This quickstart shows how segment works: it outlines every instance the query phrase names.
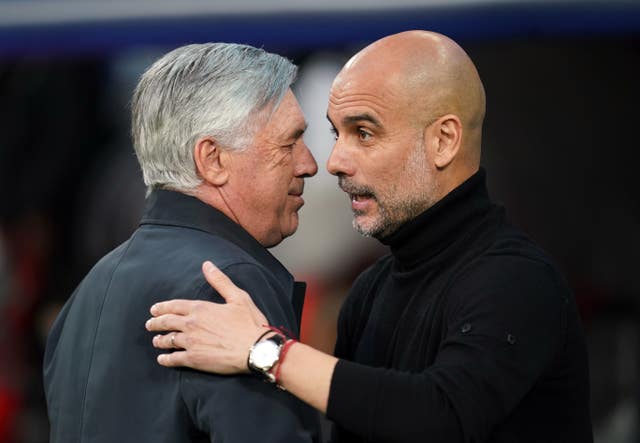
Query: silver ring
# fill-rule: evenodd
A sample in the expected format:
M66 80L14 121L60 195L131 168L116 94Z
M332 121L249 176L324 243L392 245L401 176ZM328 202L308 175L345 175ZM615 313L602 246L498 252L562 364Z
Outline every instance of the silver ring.
M176 348L175 342L175 338L176 334L174 334L176 333L172 334L170 339L172 347Z

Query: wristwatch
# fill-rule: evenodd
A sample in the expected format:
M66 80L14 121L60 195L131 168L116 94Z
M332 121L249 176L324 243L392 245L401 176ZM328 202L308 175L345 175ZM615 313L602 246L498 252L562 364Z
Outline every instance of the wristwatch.
M275 376L269 372L279 361L281 351L286 339L281 335L277 334L267 339L257 342L250 348L248 360L248 366L250 370L261 378L271 383L275 383Z

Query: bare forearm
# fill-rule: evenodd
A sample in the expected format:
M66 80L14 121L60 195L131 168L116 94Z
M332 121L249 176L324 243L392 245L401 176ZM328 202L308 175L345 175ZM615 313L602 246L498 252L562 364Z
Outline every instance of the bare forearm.
M302 343L295 343L289 349L284 360L281 364L278 383L295 396L323 413L326 413L332 376L338 359Z

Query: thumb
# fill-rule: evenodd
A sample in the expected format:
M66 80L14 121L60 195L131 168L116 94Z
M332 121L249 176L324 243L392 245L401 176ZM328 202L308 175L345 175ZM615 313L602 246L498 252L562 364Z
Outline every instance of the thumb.
M214 289L224 298L227 303L237 303L242 301L243 297L246 293L235 285L225 274L210 261L205 261L202 266L202 270L205 278L210 285Z

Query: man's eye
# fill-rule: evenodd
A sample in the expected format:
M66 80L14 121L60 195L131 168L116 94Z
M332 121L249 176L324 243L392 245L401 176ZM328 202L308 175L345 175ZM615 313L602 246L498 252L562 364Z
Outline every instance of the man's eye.
M336 140L338 139L338 134L337 130L333 127L332 127L329 129L335 141Z
M373 135L370 133L362 128L358 128L358 133L360 140L366 141L367 140Z

